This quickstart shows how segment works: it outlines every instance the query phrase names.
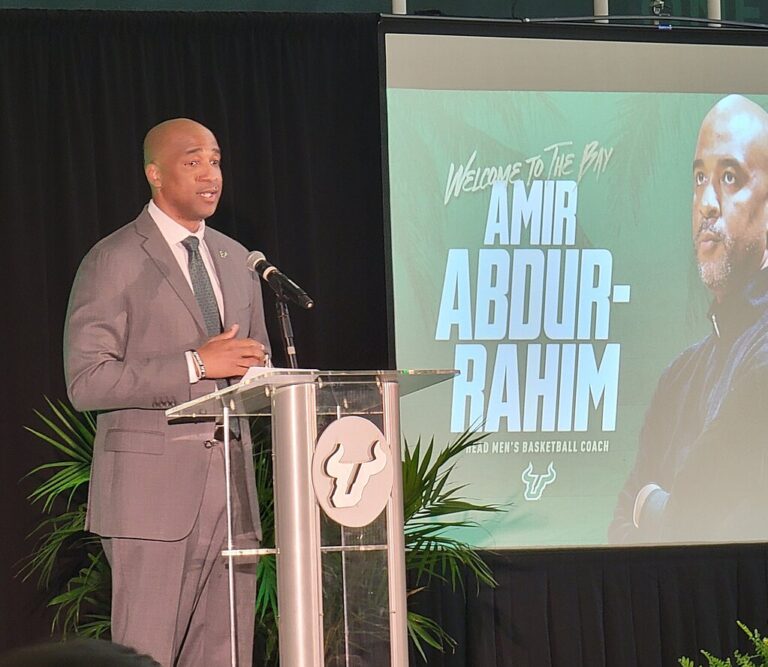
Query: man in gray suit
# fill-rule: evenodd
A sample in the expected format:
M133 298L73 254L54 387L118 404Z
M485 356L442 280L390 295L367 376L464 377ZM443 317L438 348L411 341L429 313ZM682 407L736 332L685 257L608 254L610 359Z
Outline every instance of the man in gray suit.
M246 267L247 248L204 224L217 208L222 184L219 146L211 131L189 119L173 119L151 129L144 142L145 172L153 198L136 219L96 244L82 262L73 285L65 329L65 369L70 399L77 409L98 411L86 529L100 535L113 572L112 639L150 655L162 664L213 667L230 664L227 573L221 554L226 532L222 428L211 420L168 423L163 410L214 391L222 382L240 378L250 366L263 365L269 350L259 281ZM235 502L239 544L253 544L261 538L247 421L233 429L233 470L239 471ZM250 666L253 629L255 566L237 566L239 663Z

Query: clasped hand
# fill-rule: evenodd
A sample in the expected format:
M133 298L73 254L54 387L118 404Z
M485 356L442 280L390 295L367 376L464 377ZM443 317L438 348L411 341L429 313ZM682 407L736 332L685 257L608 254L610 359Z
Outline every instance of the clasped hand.
M235 338L240 326L236 323L224 332L211 338L197 350L205 366L205 377L213 379L236 377L242 377L250 366L265 365L266 351L264 345L250 338L240 339Z

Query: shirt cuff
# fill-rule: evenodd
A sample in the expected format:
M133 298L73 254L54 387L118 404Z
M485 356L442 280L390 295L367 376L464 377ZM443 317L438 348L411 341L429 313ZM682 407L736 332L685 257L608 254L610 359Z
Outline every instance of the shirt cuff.
M652 484L646 484L639 492L636 497L633 509L633 523L636 528L640 528L641 518L646 503L650 497L652 495L658 491L664 491L659 485L651 483Z
M198 382L199 378L197 373L197 369L191 351L186 351L185 354L187 364L189 379L189 384L194 384Z

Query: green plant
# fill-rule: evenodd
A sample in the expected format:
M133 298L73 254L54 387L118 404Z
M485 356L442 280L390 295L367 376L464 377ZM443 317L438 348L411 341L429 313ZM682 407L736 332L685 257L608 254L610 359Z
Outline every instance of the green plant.
M475 577L478 586L482 583L495 588L496 583L491 571L474 548L450 534L454 529L472 527L477 523L465 517L467 512L498 512L501 508L473 503L459 496L464 487L451 484L450 477L461 454L484 438L483 434L465 432L441 450L435 450L434 437L424 449L420 438L412 448L405 442L402 464L406 558L406 569L415 581L417 588L408 592L410 597L429 587L433 578L449 582L453 590L463 584L462 569L464 568ZM442 651L455 646L455 641L434 621L413 611L408 611L408 630L415 647L425 661L423 643Z
M50 415L34 412L45 428L26 429L53 448L61 459L35 468L29 475L48 475L28 496L31 503L41 503L44 516L34 533L37 540L33 551L20 570L25 579L37 575L37 585L54 593L47 605L55 609L52 630L84 636L106 636L109 630L110 573L98 538L84 531L85 511L95 428L95 417L89 413L79 414L63 402L54 403L46 399ZM459 497L463 487L452 485L449 479L461 454L482 439L483 435L466 432L441 450L436 450L433 439L425 448L419 439L413 449L405 443L403 466L406 568L416 585L409 597L426 589L434 578L449 583L454 590L463 583L462 569L466 569L481 584L496 586L489 568L471 546L451 536L451 530L476 525L465 514L469 512L497 512L499 507L478 505ZM256 600L257 632L256 642L268 664L275 664L277 657L277 580L274 556L264 556L258 561L257 574L259 583ZM271 439L268 422L254 419L252 430L257 491L260 497L264 548L274 547L274 503L272 491ZM424 644L443 651L456 643L435 621L410 610L408 616L409 634L418 652L424 657Z
M706 658L708 667L768 667L768 638L762 637L757 630L751 630L743 623L737 620L737 624L750 640L754 650L754 654L744 654L736 650L732 658L728 657L723 659L716 657L704 650L700 651L702 655ZM693 660L687 657L683 657L678 661L682 667L697 667Z
M55 404L46 398L50 416L34 411L46 430L26 427L28 431L50 445L62 459L36 467L27 476L53 472L27 496L32 503L42 503L43 519L32 534L36 541L34 550L20 571L25 580L36 574L38 587L56 592L47 604L55 610L52 625L52 633L58 630L65 636L70 632L81 636L100 637L108 632L111 585L109 569L98 538L84 531L88 483L95 430L95 419L90 413L78 414L62 401Z

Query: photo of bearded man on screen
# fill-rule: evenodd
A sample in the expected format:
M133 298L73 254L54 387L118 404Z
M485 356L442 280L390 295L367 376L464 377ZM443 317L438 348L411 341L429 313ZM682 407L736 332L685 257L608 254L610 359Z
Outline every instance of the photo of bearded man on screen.
M768 270L768 112L740 94L722 98L706 115L700 127L692 168L692 241L700 279L713 298L708 315L711 325L710 334L681 353L662 374L644 420L635 464L620 494L608 535L611 542L636 543L735 541L765 540L768 536L768 446Z

